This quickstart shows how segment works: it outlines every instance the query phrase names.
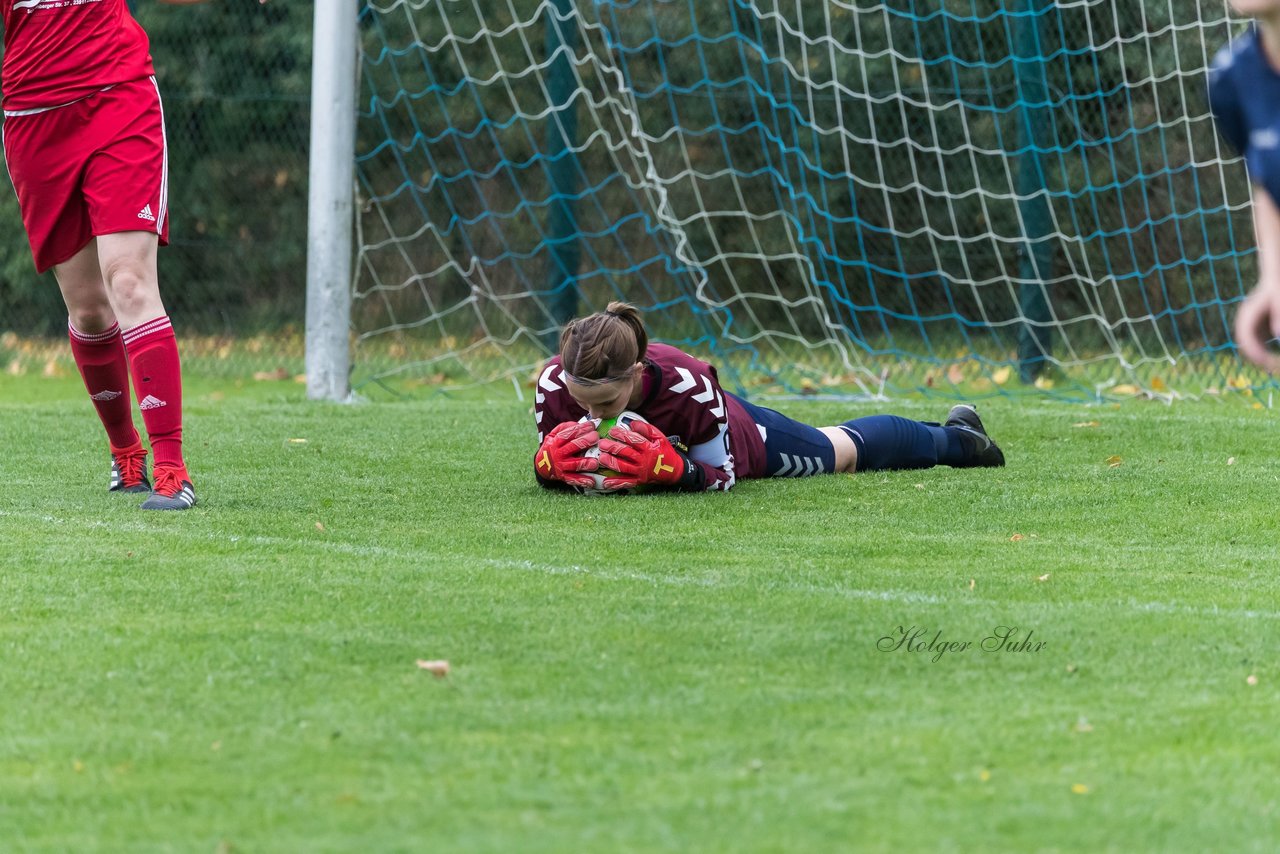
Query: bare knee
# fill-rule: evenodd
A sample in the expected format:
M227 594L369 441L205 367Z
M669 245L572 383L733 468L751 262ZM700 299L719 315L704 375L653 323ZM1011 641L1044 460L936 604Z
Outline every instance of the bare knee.
M130 261L123 260L105 264L102 273L107 287L116 303L131 303L137 301L146 291L146 277L139 265Z
M105 264L102 271L106 287L110 294L111 303L124 321L132 324L150 319L163 313L156 276L145 265L133 259L123 259Z
M89 335L97 334L106 331L117 321L115 315L104 295L102 301L89 304L79 304L75 306L68 306L68 315L71 326L79 332Z
M818 428L822 433L828 437L834 447L835 464L834 471L838 473L855 473L857 463L857 448L853 440L843 428L836 426Z
M97 334L110 328L117 320L90 248L80 255L63 264L55 266L54 271L72 328L86 334Z

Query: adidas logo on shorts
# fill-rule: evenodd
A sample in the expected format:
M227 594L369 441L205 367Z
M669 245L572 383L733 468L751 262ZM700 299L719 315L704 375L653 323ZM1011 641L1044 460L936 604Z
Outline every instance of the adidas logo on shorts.
M149 204L147 204L138 214L139 218L154 222L156 218Z
M168 404L164 401L159 399L152 395L147 395L139 404L139 408L142 410L148 410L160 408Z

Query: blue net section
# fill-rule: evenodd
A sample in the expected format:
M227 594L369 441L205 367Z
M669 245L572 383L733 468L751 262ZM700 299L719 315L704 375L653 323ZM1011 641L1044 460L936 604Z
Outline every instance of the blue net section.
M744 391L882 396L920 391L971 397L1035 389L1074 396L1225 393L1262 383L1235 358L1229 317L1256 277L1247 175L1215 133L1204 90L1213 54L1241 30L1222 3L1116 3L1111 0L907 0L878 4L812 0L783 4L739 0L454 2L364 4L358 152L360 264L355 285L356 385L455 387L512 378L521 385L555 346L561 324L620 298L642 307L653 335L715 360L728 384Z

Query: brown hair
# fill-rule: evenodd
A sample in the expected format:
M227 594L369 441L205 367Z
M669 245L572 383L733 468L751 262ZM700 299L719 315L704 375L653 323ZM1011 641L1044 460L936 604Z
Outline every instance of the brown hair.
M604 311L571 321L564 328L560 338L559 351L564 369L570 376L580 380L610 381L629 375L632 366L643 359L647 350L648 338L640 313L634 306L620 301L609 302Z

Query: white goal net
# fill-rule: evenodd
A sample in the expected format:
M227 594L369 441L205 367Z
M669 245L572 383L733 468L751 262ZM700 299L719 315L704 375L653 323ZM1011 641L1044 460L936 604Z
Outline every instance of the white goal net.
M1240 366L1230 339L1230 316L1254 279L1253 237L1245 168L1216 136L1204 92L1206 71L1216 51L1241 29L1224 0L895 0L879 3L838 0L406 0L363 5L357 157L359 244L353 315L356 386L451 387L526 380L552 349L562 322L621 298L642 307L654 336L717 361L728 386L754 391L880 395L926 390L972 397L1029 388L1093 397L1139 389L1161 394L1225 393L1260 381Z

